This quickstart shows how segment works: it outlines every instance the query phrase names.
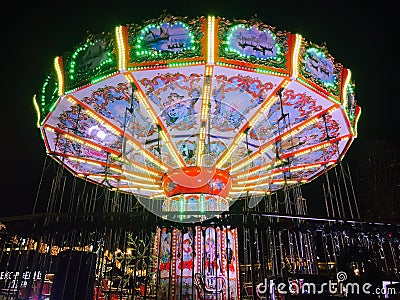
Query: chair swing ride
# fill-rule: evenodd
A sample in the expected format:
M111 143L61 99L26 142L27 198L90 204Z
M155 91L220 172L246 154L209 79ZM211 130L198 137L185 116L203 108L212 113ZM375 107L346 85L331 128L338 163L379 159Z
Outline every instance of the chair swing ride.
M334 60L325 47L306 41L301 35L279 30L256 19L232 21L221 17L198 17L193 19L165 15L141 24L129 24L116 27L114 32L91 34L71 52L54 59L54 67L34 100L38 116L38 124L48 154L74 175L112 190L134 195L147 210L163 218L188 225L218 216L244 197L254 197L254 207L263 195L274 193L291 184L306 184L336 165L343 157L357 135L357 123L361 110L355 100L355 86L349 70ZM177 229L159 228L156 235L159 249L161 285L172 284L179 276L184 280L168 295L174 300L178 289L202 279L192 274L205 274L207 288L235 298L239 294L238 253L237 230L228 226L203 228L194 225L192 230L185 233ZM231 249L231 257L223 256L227 249ZM178 244L182 246L183 254L178 256ZM193 258L194 249L198 255Z

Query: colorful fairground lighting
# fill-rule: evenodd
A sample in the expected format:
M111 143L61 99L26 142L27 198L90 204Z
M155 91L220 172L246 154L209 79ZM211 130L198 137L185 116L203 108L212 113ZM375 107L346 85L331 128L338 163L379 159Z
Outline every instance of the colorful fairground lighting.
M199 17L192 19L165 14L159 18L140 24L117 25L114 32L88 35L84 42L68 53L54 59L54 67L45 80L42 88L33 98L38 117L37 125L40 129L48 154L75 175L117 191L135 195L147 209L166 218L178 213L177 221L197 221L229 209L234 201L244 196L261 196L279 191L286 185L309 183L341 160L357 135L357 123L361 111L355 100L355 86L349 70L334 60L325 47L306 41L301 35L279 30L255 18L248 20L230 20L220 17Z

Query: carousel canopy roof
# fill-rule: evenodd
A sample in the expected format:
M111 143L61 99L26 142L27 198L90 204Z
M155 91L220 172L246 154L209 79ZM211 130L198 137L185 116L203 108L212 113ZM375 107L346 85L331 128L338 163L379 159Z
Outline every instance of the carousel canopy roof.
M54 59L54 65L34 99L38 115L38 122L48 154L75 175L120 191L149 198L168 197L184 194L203 194L231 199L241 195L271 193L281 189L287 184L302 184L311 181L341 160L357 134L357 121L361 111L356 103L351 71L335 61L326 48L305 40L301 35L279 30L254 18L249 20L230 20L220 17L200 17L192 19L167 15L139 24L128 24L115 27L115 31L88 35L84 41L69 52Z

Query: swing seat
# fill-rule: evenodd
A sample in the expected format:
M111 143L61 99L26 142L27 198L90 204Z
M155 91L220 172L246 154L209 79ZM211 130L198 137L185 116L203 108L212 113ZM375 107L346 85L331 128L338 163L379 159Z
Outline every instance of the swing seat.
M222 276L217 277L213 276L209 276L205 278L205 276L199 273L195 273L194 278L194 282L198 299L203 300L213 299L220 294L224 295L223 294L225 289L225 280ZM215 289L214 284L217 283L218 290ZM211 285L210 282L214 282Z

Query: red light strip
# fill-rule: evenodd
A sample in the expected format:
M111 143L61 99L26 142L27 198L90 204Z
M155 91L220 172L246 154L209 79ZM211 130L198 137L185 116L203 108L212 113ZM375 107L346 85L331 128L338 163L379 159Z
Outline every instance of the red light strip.
M138 148L138 150L142 151L142 154L147 158L165 170L169 168L159 159L160 158L155 157L152 153L142 146L142 144L131 136L112 123L106 118L102 116L95 111L89 106L75 97L70 95L69 94L66 98L70 101L79 103L88 113L86 114L90 115L88 116L95 115L98 120L105 123L110 128L115 131L119 133L120 136L125 136L128 140L134 144L134 146Z
M245 158L237 162L233 163L231 167L229 169L232 173L233 171L232 170L238 169L241 165L250 163L252 161L260 156L264 151L264 150L283 138L287 137L288 136L294 132L298 132L300 128L301 128L306 124L310 123L310 125L312 124L324 114L331 110L331 109L336 108L336 106L332 106L330 107L325 109L320 112L311 118L306 120L290 129L290 130L284 132L279 135L275 136L272 140L268 141L263 144L254 152Z
M250 125L255 123L257 118L261 117L263 114L263 109L264 109L270 105L270 100L276 97L277 92L286 82L284 79L271 93L268 98L264 101L263 102L255 113L242 127L239 131L232 143L228 146L216 162L216 167L221 169L223 165L233 152L236 147L239 143L241 138L243 137L243 133L250 127L252 127Z

